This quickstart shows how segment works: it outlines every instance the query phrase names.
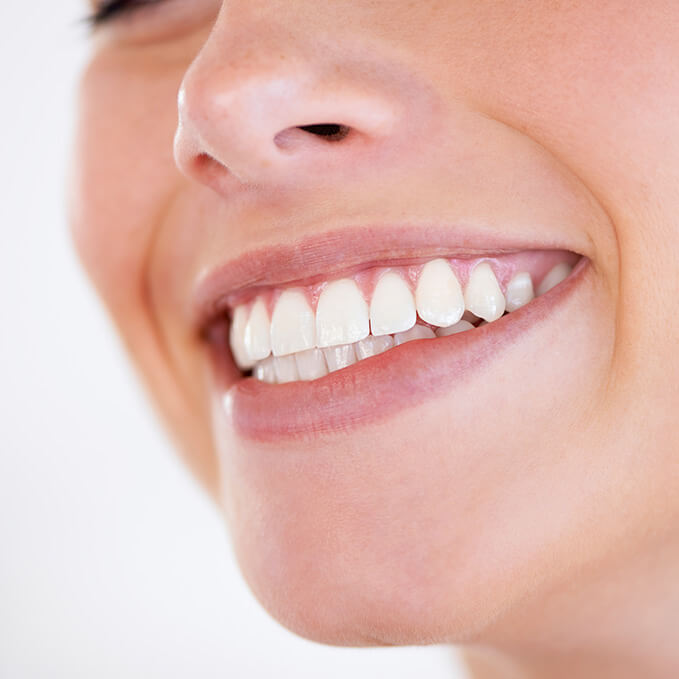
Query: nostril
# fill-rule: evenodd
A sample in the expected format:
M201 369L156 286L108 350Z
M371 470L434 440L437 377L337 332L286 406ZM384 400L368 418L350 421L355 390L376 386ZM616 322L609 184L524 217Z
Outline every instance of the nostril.
M334 123L319 123L286 128L278 133L274 139L275 145L281 150L288 152L305 148L309 148L307 145L309 141L335 143L343 141L351 132L352 128L345 125Z
M311 134L321 137L326 141L335 142L343 140L349 134L350 130L349 126L332 123L323 123L321 124L317 124L298 126L299 129Z

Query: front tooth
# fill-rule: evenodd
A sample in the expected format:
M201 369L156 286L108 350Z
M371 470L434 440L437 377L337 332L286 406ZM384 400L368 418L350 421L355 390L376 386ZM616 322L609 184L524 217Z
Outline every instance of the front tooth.
M562 262L551 269L543 279L537 289L537 296L542 295L563 281L571 273L572 268L569 264Z
M416 325L406 332L398 333L394 335L394 344L395 346L414 340L435 338L436 336L433 330L425 326L420 325Z
M290 289L282 292L273 311L271 322L271 345L273 356L279 356L291 354L309 349L315 346L315 320L313 312L304 293L297 289Z
M475 329L475 326L471 323L464 320L460 320L459 322L449 327L443 328L439 328L435 331L436 337L442 337L451 335L470 330Z
M313 348L296 354L295 357L298 373L301 380L313 380L327 375L328 371L323 351L317 348Z
M397 273L389 272L381 276L373 292L370 307L370 327L372 336L379 336L391 334L407 330L415 325L416 317L416 310L412 294L407 284Z
M262 298L258 298L252 308L249 319L246 325L244 335L244 344L247 355L251 361L257 361L266 358L270 353L271 348L270 341L270 323L265 303Z
M323 349L324 354L329 372L334 372L357 362L357 361L353 344L346 344L339 346L334 346Z
M328 284L322 292L319 298L316 313L316 343L318 347L327 347L356 342L366 337L369 333L369 320L368 307L356 283L350 279L341 279Z
M355 347L355 352L358 360L362 360L379 354L394 346L394 340L389 334L377 337L369 336L357 343Z
M250 359L246 350L244 341L245 331L248 319L248 311L246 305L241 305L235 308L230 329L230 345L235 361L239 368L245 370L253 367L255 361Z
M458 280L448 262L443 259L437 259L427 263L423 268L419 278L416 290L416 297L417 311L421 319L432 325L443 327L451 326L459 321L463 314L465 309L464 297Z
M505 310L505 299L491 267L487 262L482 262L472 270L464 293L465 305L471 312L487 321L493 321L501 317Z
M256 379L269 383L276 383L276 376L274 366L274 358L270 356L264 360L259 362L254 366L253 375Z
M510 312L516 310L531 301L534 297L534 291L530 273L524 272L519 272L510 281L507 286L506 293L506 310Z
M273 357L273 364L277 382L281 384L288 382L297 381L299 377L296 364L295 357L296 356L290 355Z

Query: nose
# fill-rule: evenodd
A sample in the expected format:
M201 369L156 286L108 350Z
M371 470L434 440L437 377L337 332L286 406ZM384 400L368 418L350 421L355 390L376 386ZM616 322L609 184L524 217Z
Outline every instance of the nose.
M178 97L179 121L175 139L175 157L177 165L184 174L224 194L239 185L297 185L316 181L320 176L337 178L352 171L365 155L381 151L398 132L402 106L398 88L389 86L364 47L353 54L330 44L322 44L318 34L302 30L292 36L290 24L285 27L223 10L203 48L185 74Z

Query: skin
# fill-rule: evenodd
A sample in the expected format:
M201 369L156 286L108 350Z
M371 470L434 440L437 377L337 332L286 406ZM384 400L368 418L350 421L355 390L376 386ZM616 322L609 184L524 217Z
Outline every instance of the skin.
M629 0L407 2L403 0L243 0L186 2L170 0L98 29L81 88L70 219L77 248L186 463L222 507L243 574L263 605L293 632L336 645L462 643L474 677L668 677L679 673L676 627L679 616L679 435L677 431L679 301L679 7L671 0L642 3ZM574 292L522 340L450 390L386 420L309 440L264 444L240 438L223 413L213 416L209 362L188 311L200 274L251 249L353 224L402 221L412 224L500 221L509 233L547 244L556 240L591 259L591 268ZM332 121L350 125L360 133L351 144L320 145L294 126ZM179 87L181 129L173 152Z

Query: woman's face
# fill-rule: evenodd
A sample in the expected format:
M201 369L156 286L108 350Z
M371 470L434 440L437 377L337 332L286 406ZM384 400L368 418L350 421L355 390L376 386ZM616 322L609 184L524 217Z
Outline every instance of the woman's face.
M679 313L679 9L673 0L575 0L570 2L351 0L160 0L111 17L95 33L91 62L83 77L71 220L77 246L185 460L222 505L242 572L265 608L300 635L333 644L406 644L445 641L545 638L565 622L551 602L575 601L601 573L621 572L677 521L676 427ZM405 343L315 379L281 383L290 370L322 371L314 361L342 361L342 350L327 348L364 337L368 322L391 331L412 316L412 291L421 318L456 300L455 273L467 305L492 322L455 334ZM530 272L534 286L560 261L576 266L561 285L494 321L513 274ZM256 380L238 369L229 346L229 318L237 322L232 346L255 365ZM264 361L271 339L281 355L303 346L304 358ZM436 259L428 290L418 288L424 265ZM388 269L393 275L372 308L378 282ZM272 330L268 328L284 290L289 293ZM420 324L425 334L449 321Z

